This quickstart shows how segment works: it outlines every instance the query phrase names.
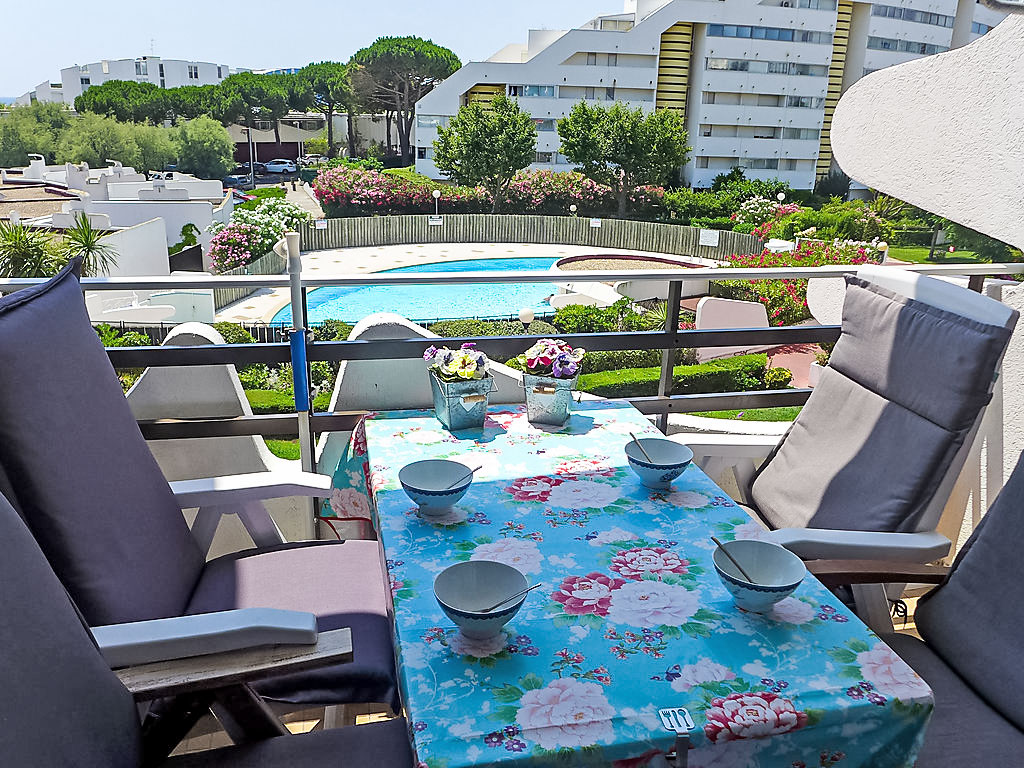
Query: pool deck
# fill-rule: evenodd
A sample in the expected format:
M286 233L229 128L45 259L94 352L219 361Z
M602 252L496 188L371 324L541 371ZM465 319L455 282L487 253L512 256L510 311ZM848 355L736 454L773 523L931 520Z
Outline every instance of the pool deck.
M379 271L420 264L487 258L559 257L594 254L607 255L652 255L644 251L547 244L467 243L441 243L371 247L359 247L309 252L302 255L303 270L313 274L328 275ZM223 308L216 316L216 320L248 323L271 322L275 314L288 303L288 289L262 289L247 298Z

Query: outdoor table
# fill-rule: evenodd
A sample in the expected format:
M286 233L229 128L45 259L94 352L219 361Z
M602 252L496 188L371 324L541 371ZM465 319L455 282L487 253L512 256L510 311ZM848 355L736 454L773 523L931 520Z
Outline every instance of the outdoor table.
M431 768L491 765L658 765L675 740L658 711L684 706L693 718L689 766L767 767L911 766L934 705L927 685L811 575L767 616L739 611L713 571L711 534L725 541L762 535L762 529L694 464L665 492L644 488L627 465L623 449L631 433L660 434L628 403L580 402L565 427L532 426L522 405L490 407L484 429L449 434L428 410L370 414L338 471L350 484L368 478L391 585L402 692L420 762ZM443 614L431 591L435 575L454 562L476 559L496 560L518 567L532 583L541 582L500 636L489 642L466 639ZM411 461L442 457L481 467L464 499L444 519L423 520L398 483L398 471ZM342 507L350 488L333 499Z

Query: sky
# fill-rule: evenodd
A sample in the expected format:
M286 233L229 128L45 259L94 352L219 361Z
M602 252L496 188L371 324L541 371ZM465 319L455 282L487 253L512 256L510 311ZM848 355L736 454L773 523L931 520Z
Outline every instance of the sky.
M380 36L418 35L450 48L464 61L485 59L510 42L526 42L529 28L563 29L578 26L599 14L621 12L622 0L515 0L508 2L461 0L254 0L243 2L180 0L141 2L137 0L97 0L88 4L79 0L0 0L4 44L0 48L0 96L18 96L48 79L59 80L60 68L108 59L131 58L153 54L170 59L198 60L254 69L301 66L315 60L344 60Z

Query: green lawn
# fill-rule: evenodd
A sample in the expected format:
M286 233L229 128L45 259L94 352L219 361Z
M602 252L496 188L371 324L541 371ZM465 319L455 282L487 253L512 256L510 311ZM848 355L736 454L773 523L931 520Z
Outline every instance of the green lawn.
M266 439L265 442L270 451L276 456L283 459L296 460L300 460L300 449L298 440L286 440Z
M786 407L776 407L755 409L702 412L693 413L692 415L704 417L748 421L775 422L794 420L800 411L802 406L790 406Z
M890 246L888 253L890 258L916 263L987 263L987 260L979 258L974 252L964 250L949 253L943 249L936 249L934 262L928 262L929 247L923 246Z

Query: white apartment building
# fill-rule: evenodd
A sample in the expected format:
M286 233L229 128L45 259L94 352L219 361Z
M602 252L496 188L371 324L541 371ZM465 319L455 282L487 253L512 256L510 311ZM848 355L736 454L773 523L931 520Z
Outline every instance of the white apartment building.
M245 70L214 63L168 59L152 56L144 56L139 58L107 60L68 67L61 70L61 80L56 83L45 81L32 90L17 98L15 104L24 105L36 102L55 102L73 105L76 98L92 85L97 85L110 80L122 80L152 83L162 88L170 88L189 85L202 85L217 84L230 75Z
M432 159L437 130L466 103L487 102L499 91L515 97L537 122L538 137L535 169L568 170L571 166L560 152L555 123L579 101L619 101L634 109L672 108L683 113L692 150L683 178L692 187L709 187L714 177L738 165L752 178L781 178L795 188L809 188L833 166L829 134L832 113L841 94L862 76L882 68L967 44L989 30L1005 17L974 0L886 0L875 4L853 0L626 0L623 13L598 17L569 31L530 30L527 44L510 44L486 61L468 63L417 103L416 170L435 178L441 177Z

